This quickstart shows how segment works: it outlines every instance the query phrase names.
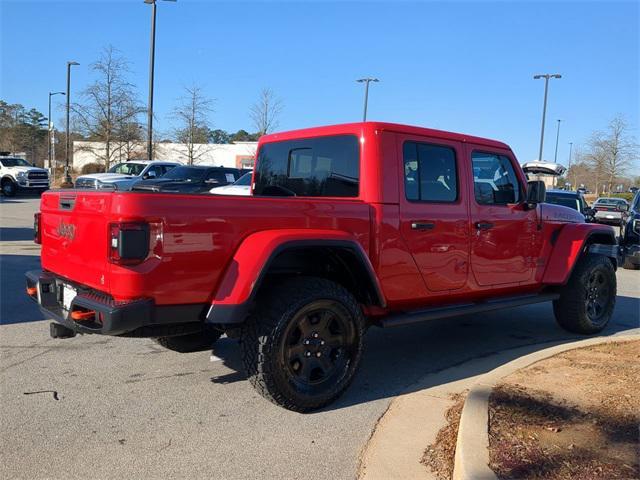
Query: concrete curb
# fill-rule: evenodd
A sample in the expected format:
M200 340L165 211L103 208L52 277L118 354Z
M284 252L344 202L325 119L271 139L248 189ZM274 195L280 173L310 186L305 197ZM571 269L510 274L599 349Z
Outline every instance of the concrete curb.
M640 340L640 335L636 334L594 338L567 344L558 345L529 354L501 366L482 376L469 392L461 415L456 446L453 480L497 480L497 476L489 467L489 440L488 429L489 425L488 410L489 397L494 386L503 378L516 371L563 352L580 348L601 344L632 341Z

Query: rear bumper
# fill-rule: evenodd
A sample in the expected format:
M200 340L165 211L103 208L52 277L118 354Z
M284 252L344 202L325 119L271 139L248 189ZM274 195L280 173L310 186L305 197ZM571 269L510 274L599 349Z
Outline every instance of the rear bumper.
M38 303L43 312L54 320L79 333L87 333L109 335L149 337L180 335L202 330L204 324L203 320L206 309L204 305L186 305L156 306L152 299L142 299L126 302L117 302L104 294L75 285L49 272L34 270L25 273L27 294ZM64 308L62 302L62 285L71 285L78 289L78 293L71 302L69 311ZM85 312L95 312L92 318L77 320L71 317L74 311Z
M621 212L597 212L594 218L595 218L596 222L601 223L613 224L617 225L621 222L623 218Z

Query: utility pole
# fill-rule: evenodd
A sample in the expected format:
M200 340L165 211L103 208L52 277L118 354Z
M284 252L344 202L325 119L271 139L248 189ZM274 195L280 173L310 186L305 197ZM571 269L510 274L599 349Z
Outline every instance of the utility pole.
M148 131L147 148L147 154L148 160L153 160L153 106L154 84L155 49L156 23L156 0L144 0L144 3L152 5L151 18L150 49L149 76L149 87L147 117L147 127ZM175 0L164 0L167 1L177 1Z
M53 146L54 140L53 123L51 119L51 97L55 95L65 95L65 92L49 92L48 103L48 164L50 172L53 172L52 168Z
M538 160L542 161L543 146L544 138L544 134L546 114L547 103L548 93L548 84L550 78L555 78L559 79L563 77L559 74L538 74L533 77L535 79L545 78L545 82L544 96L543 107L542 121L541 132L540 145L539 152L539 156Z
M357 82L366 84L365 85L364 107L363 120L365 122L367 117L368 99L369 83L374 82L378 82L380 81L376 78L366 77L367 78L362 78L357 80Z
M70 84L71 66L79 65L79 63L72 61L67 61L67 75L66 98L66 138L65 161L65 179L62 186L66 188L71 188L73 185L69 170L70 150Z
M558 118L557 123L557 132L555 148L554 161L554 163L557 163L558 145L559 138L560 126L562 120Z

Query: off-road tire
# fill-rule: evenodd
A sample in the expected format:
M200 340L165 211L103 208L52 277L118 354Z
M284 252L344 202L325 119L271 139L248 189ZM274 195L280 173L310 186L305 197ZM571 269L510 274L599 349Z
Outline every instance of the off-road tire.
M570 332L581 334L591 334L598 333L606 327L613 313L616 299L616 278L614 268L609 258L603 255L588 254L579 259L568 282L562 289L560 293L560 298L553 302L553 307L556 320L561 327ZM598 284L607 291L601 293L602 306L599 316L587 307L591 295L595 295L589 288L595 288Z
M160 337L154 338L154 341L166 349L181 353L187 353L207 350L211 348L214 343L219 339L223 332L212 329L209 329L204 331L185 335Z
M622 266L624 269L635 270L640 269L640 265L634 263L630 260L627 258L625 258L625 259Z
M261 395L277 405L293 411L306 412L321 408L331 403L345 391L353 379L362 355L365 320L359 304L352 294L340 285L326 279L313 277L295 277L285 281L260 293L256 307L243 326L241 337L241 345L243 363L250 382ZM287 336L295 322L308 310L316 305L327 305L330 313L332 308L339 312L342 324L347 326L349 341L348 347L338 349L341 353L334 352L329 355L344 355L338 359L346 365L336 366L330 377L320 385L302 385L289 373L291 368L283 359L283 354L289 346Z
M5 178L1 181L0 186L3 195L8 197L12 197L16 195L17 191L17 186L15 182L9 178Z

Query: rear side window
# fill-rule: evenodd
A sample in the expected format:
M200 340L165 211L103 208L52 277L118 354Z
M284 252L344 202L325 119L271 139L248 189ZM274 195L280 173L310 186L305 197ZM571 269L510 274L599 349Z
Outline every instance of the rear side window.
M487 205L505 205L520 202L522 195L516 173L508 157L491 153L473 152L472 157L472 161L474 177L474 192L477 203Z
M340 135L262 144L259 154L255 182L254 195L276 196L357 197L359 189L359 163L360 158L358 137L352 135Z
M411 142L405 142L403 148L405 195L407 200L414 201L441 202L456 202L458 195L458 189L455 152L452 148L421 143Z

